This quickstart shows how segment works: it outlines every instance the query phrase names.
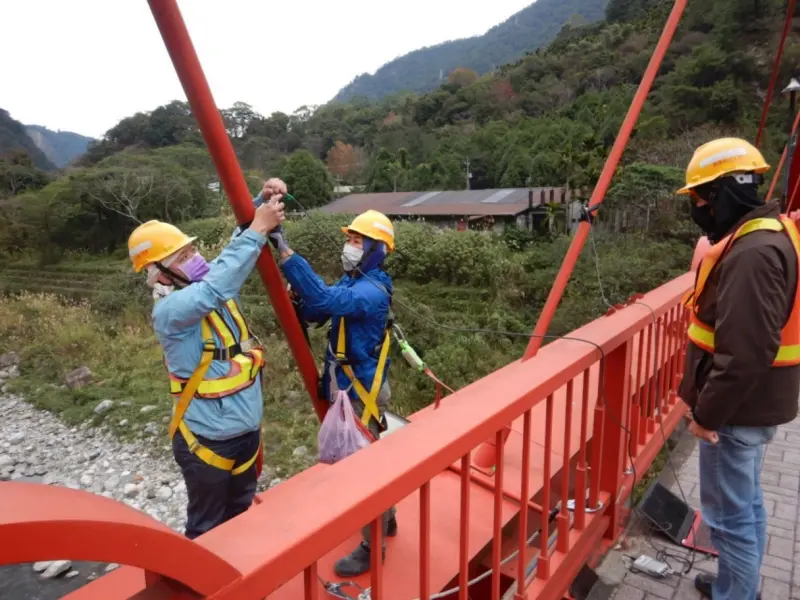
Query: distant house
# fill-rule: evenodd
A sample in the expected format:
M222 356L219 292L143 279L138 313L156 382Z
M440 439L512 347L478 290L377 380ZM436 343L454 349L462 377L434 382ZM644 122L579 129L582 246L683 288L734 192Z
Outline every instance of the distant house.
M511 188L475 190L410 192L366 193L349 194L319 209L323 212L339 214L356 214L369 209L378 210L391 218L422 219L441 227L464 229L490 229L501 232L507 225L514 223L521 228L532 228L537 221L545 219L548 211L547 204L563 205L566 213L567 206L572 203L576 192L562 188Z
M341 196L352 193L359 192L363 189L363 186L346 186L338 185L340 186L335 186L333 191L335 196Z

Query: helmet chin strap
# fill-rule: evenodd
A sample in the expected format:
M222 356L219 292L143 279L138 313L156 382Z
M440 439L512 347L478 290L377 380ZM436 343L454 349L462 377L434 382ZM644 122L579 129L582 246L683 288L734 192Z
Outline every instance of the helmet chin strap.
M151 263L152 269L148 266L148 274L147 283L152 288L158 281L159 273L165 275L172 285L180 289L191 284L191 281L181 274L169 268L176 260L178 255L174 254L161 261Z
M175 287L180 288L186 287L192 283L189 279L165 266L161 262L156 262L155 265L158 270L168 278Z

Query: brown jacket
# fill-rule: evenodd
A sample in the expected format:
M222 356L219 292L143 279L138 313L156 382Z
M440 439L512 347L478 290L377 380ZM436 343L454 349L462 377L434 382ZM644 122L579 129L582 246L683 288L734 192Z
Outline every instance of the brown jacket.
M689 341L686 357L685 369L679 392L682 399L691 407L696 422L706 429L716 430L723 425L754 426L774 426L790 422L797 416L800 391L800 366L773 368L772 363L780 346L781 332L791 311L798 282L797 258L786 234L767 231L756 231L737 240L715 268L698 302L700 320L715 329L715 351L713 356ZM770 203L752 211L733 228L732 232L750 219L779 216L779 204Z

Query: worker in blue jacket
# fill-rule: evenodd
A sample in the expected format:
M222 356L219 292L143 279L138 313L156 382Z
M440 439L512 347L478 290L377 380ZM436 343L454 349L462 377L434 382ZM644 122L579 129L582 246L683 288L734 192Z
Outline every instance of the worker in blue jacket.
M169 429L175 459L180 467L187 487L188 501L185 536L192 539L245 511L252 503L262 456L260 430L263 408L260 373L264 362L263 349L245 321L238 299L240 289L251 272L271 230L278 226L284 218L281 196L275 189L286 187L280 180L270 180L260 195L254 219L246 230L237 229L230 243L215 260L208 263L192 244L196 238L189 237L172 225L156 221L145 222L132 232L128 242L131 261L135 272L147 271L147 285L153 290L152 326L163 351L171 392L176 401ZM262 204L261 197L271 200Z
M323 323L329 319L331 323L321 383L321 396L332 402L338 390L348 390L358 423L367 438L373 443L387 427L384 412L388 404L390 392L387 376L389 363L388 354L391 324L392 279L381 267L386 255L394 249L394 230L391 222L384 214L371 210L356 217L349 226L342 229L347 236L341 259L345 275L330 287L313 270L307 261L288 247L281 228L270 233L270 240L279 252L282 271L292 289L301 319L309 323ZM371 554L369 525L362 530L362 542L351 554L336 562L335 571L341 577L353 577L369 571ZM383 555L385 559L385 537L396 535L397 527L395 510L392 506L383 516Z

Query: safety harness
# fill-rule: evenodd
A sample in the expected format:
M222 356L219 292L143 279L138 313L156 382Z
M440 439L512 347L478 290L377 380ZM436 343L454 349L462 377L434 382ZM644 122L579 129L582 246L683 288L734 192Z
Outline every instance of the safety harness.
M207 399L220 399L248 388L256 381L264 364L263 349L258 339L251 335L237 302L233 298L225 304L240 333L238 342L234 333L217 311L213 311L201 321L203 345L201 358L194 372L187 381L168 372L170 381L170 393L177 399L169 427L169 438L173 438L176 431L180 431L190 451L206 464L238 475L247 471L261 456L263 450L260 435L258 449L252 458L235 467L235 460L220 456L207 447L202 446L183 420L186 411L194 398ZM228 373L223 377L212 379L204 379L213 360L227 361L229 365ZM218 347L212 331L216 334L222 345Z
M374 378L368 392L364 386L355 376L346 353L346 340L345 317L340 317L335 355L336 362L350 380L358 398L365 406L361 416L361 421L365 427L369 426L370 418L374 418L379 426L383 426L377 403L377 399L383 382L383 376L388 358L392 329L394 322L394 316L390 305L387 317L383 340L380 350Z

